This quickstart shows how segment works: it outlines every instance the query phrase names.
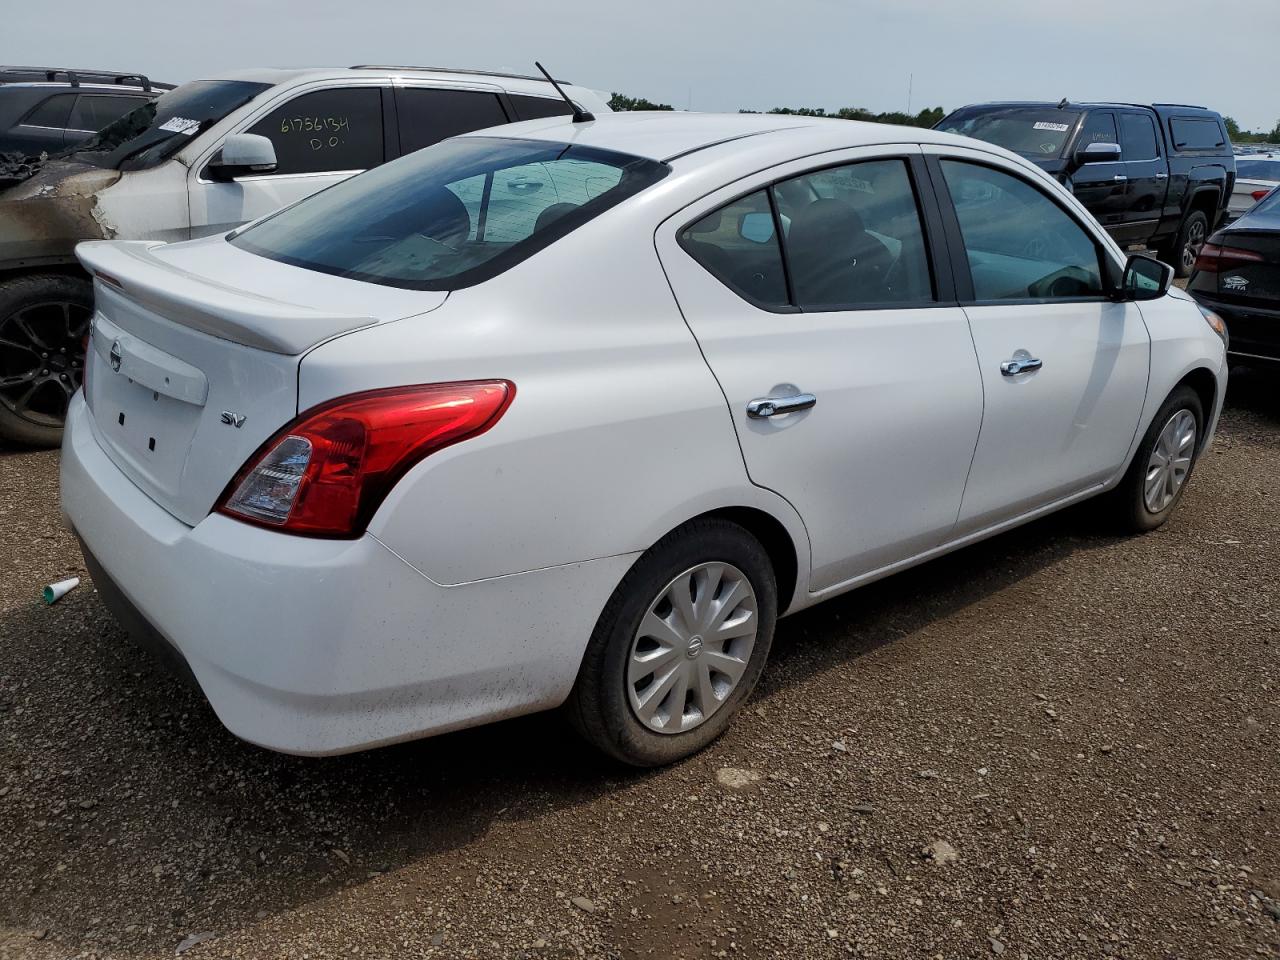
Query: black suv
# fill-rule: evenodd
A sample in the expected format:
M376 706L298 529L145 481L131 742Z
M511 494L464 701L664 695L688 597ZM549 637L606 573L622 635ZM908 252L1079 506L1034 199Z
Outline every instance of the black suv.
M134 108L173 88L171 84L153 82L143 75L91 70L70 70L58 68L0 66L0 156L16 155L15 159L38 157L41 153L56 154L80 142Z
M1188 276L1209 233L1224 220L1236 173L1234 153L1221 115L1204 107L1168 104L1072 103L1065 100L1059 103L1015 102L970 105L951 112L935 128L984 140L1021 154L1064 182L1122 247L1153 247L1161 259L1174 265L1179 276Z

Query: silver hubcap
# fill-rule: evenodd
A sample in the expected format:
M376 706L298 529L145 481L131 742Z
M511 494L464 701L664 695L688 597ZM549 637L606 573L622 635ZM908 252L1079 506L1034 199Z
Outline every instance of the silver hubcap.
M662 590L646 612L632 642L628 660L626 681L629 700L636 717L649 729L664 734L684 733L701 725L725 703L745 673L757 638L758 616L756 595L746 575L728 563L703 563L677 576Z
M1159 434L1147 468L1144 489L1145 507L1153 514L1162 512L1173 501L1184 482L1191 468L1197 433L1196 422L1192 413L1185 409L1177 412L1169 419Z
M1182 252L1183 264L1187 269L1191 269L1194 265L1204 244L1206 233L1205 228L1198 220L1190 225L1188 232L1187 242Z

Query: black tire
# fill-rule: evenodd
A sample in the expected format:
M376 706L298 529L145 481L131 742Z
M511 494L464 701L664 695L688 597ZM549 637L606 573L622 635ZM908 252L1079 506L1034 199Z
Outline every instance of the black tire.
M24 276L0 283L0 440L36 447L53 447L60 443L67 406L74 391L81 385L84 364L83 337L88 333L93 311L93 285L85 278L53 273Z
M601 615L586 650L575 686L564 708L568 718L585 739L616 760L638 767L660 766L688 757L718 738L751 693L763 671L772 642L777 612L777 586L771 562L762 545L740 525L717 518L691 521L666 536L641 557L618 585ZM632 707L627 689L627 667L634 638L648 609L679 574L707 562L728 562L744 574L756 595L757 635L742 677L717 709L697 727L678 733L657 733L641 722Z
M1182 222L1175 241L1169 252L1168 262L1174 266L1176 276L1180 278L1189 277L1193 271L1195 261L1208 236L1209 224L1207 215L1202 210L1193 210Z
M1156 529L1169 518L1186 490L1202 447L1205 416L1199 395L1185 384L1175 389L1157 412L1136 451L1132 462L1122 481L1112 495L1112 500L1119 523L1125 531L1139 533ZM1184 479L1168 504L1158 511L1153 511L1146 502L1145 489L1153 452L1162 431L1175 415L1184 410L1190 412L1195 419L1196 433L1190 464Z

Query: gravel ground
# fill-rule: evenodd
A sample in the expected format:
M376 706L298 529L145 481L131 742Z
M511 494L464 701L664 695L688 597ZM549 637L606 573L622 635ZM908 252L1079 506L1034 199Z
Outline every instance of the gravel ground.
M352 757L313 761L274 755L234 740L197 696L134 651L86 585L50 609L35 600L40 584L83 569L56 512L56 453L0 453L0 957L168 957L189 944L189 957L820 957L1280 957L1280 542L1280 394L1273 379L1239 375L1214 447L1171 523L1144 538L1116 539L1090 509L1071 510L783 621L762 687L727 736L701 755L672 769L638 774L610 766L578 746L554 716L535 717Z

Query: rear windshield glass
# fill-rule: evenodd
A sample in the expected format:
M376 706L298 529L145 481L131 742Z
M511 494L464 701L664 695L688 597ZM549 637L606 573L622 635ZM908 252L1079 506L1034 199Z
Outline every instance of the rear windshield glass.
M659 181L670 169L662 162L565 143L482 137L463 137L439 143L340 183L230 236L232 244L261 256L324 273L409 289L450 290L473 285L504 271L618 203Z
M109 169L132 170L154 166L178 151L194 137L219 121L263 91L270 88L269 84L240 81L195 81L181 86L125 114L76 147L72 155L75 159Z
M1280 180L1280 159L1273 160L1269 159L1259 159L1253 160L1237 159L1237 173L1239 178L1273 180Z
M1211 119L1171 119L1170 124L1175 150L1210 150L1224 147L1226 142L1225 137L1218 123Z
M1080 116L1079 112L1048 107L967 107L955 111L937 125L937 129L986 141L1034 159L1059 159Z

